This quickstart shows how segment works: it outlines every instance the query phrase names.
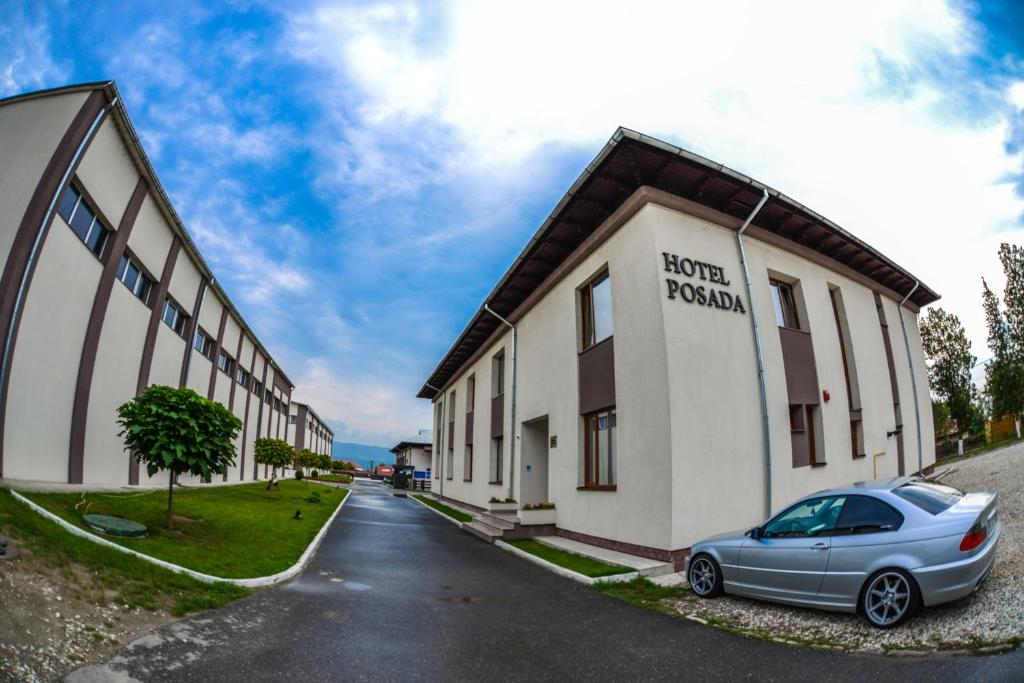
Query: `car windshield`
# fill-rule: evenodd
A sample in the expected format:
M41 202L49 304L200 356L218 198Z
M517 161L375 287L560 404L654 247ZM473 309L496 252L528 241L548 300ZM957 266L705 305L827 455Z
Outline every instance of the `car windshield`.
M893 490L894 494L922 509L933 515L939 514L959 502L964 493L952 487L932 482L917 481L902 485Z
M803 537L820 535L832 531L835 527L846 497L839 496L814 499L798 503L766 524L764 528L764 538L772 538Z

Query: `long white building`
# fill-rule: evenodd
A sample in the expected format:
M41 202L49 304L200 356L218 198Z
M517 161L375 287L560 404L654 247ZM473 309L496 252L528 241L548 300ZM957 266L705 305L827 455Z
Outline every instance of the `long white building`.
M116 421L116 408L153 384L185 386L228 407L245 425L238 437L236 463L223 477L234 482L259 476L253 458L253 442L262 435L289 440L289 406L293 385L231 302L198 251L166 195L147 158L114 83L102 81L0 99L0 258L4 258L0 297L0 476L11 479L94 484L134 484L166 481L166 473L150 479L123 447Z
M679 564L692 543L712 533L754 525L798 496L835 485L932 469L934 461L931 403L918 326L918 310L939 296L890 259L800 203L731 169L652 138L621 128L566 194L483 303L418 393L434 404L433 490L444 497L484 509L493 498L555 505L555 523L544 531Z

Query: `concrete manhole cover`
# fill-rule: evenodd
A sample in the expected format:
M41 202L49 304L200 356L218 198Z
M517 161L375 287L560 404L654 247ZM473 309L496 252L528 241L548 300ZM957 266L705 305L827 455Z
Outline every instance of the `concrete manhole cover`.
M144 525L122 518L104 515L86 514L82 518L91 528L102 533L115 536L137 538L146 536L147 529Z

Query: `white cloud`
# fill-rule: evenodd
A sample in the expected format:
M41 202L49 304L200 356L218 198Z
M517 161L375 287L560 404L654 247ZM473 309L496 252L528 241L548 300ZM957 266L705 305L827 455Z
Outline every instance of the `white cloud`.
M1023 202L1007 179L1020 172L1023 160L1006 152L1007 121L998 108L962 115L974 96L1019 107L1024 87L1018 80L982 86L967 75L968 59L981 49L981 30L955 6L939 2L827 3L811 2L633 3L591 2L450 3L439 17L404 2L350 8L321 7L293 20L287 40L295 55L330 71L341 96L324 104L348 125L333 137L342 155L333 180L366 185L379 194L418 192L425 185L441 186L457 197L468 197L466 226L486 224L488 200L503 196L508 185L531 186L554 157L568 150L597 150L619 124L666 139L747 173L800 200L875 246L943 294L943 305L963 318L978 355L984 357L985 328L980 303L980 276L1001 287L996 250L1000 240L1021 241ZM448 226L420 237L427 240L464 235L465 228Z
M69 69L52 58L49 50L50 34L44 18L37 16L27 16L26 9L13 2L4 6L4 16L0 26L0 76L0 98L59 84L68 77Z

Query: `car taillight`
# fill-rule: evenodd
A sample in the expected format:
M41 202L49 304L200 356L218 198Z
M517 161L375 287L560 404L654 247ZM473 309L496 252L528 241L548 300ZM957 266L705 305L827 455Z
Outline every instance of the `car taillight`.
M969 551L974 549L981 545L987 538L987 530L979 523L974 526L964 537L960 545L960 551Z

